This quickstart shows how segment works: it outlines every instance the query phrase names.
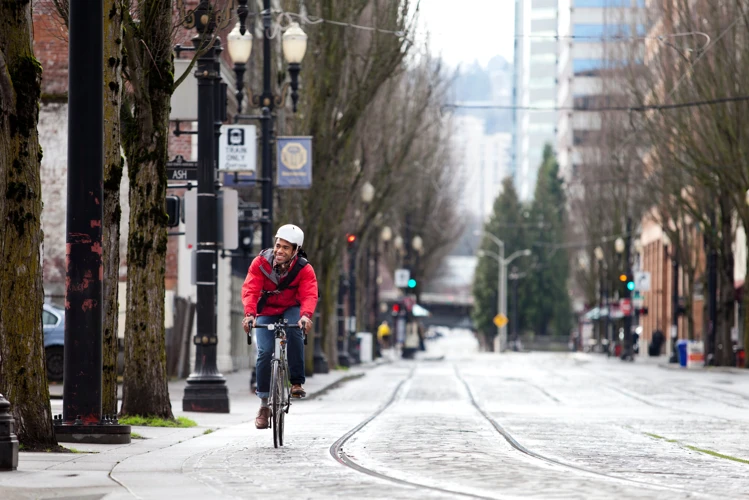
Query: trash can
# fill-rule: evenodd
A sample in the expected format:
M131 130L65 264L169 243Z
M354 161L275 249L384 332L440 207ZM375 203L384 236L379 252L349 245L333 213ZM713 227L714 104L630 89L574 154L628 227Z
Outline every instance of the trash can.
M687 352L688 340L679 340L676 345L677 345L677 349L678 353L679 363L681 367L687 367Z
M373 335L368 332L358 332L357 337L359 341L360 349L360 359L362 363L369 363L373 361Z

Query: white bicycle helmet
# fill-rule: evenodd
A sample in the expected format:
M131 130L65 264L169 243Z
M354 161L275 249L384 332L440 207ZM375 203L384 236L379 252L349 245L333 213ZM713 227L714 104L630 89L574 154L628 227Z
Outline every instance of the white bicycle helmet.
M303 245L304 239L304 234L302 230L297 226L292 224L287 224L280 227L277 232L275 236L276 239L280 238L287 241L300 247Z

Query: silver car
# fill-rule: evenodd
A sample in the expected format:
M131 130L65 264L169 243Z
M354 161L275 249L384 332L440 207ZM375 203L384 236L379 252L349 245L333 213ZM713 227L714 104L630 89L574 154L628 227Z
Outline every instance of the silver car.
M65 311L49 304L43 304L43 311L42 315L43 323L44 345L46 357L46 365L48 381L62 381L64 368L64 337Z

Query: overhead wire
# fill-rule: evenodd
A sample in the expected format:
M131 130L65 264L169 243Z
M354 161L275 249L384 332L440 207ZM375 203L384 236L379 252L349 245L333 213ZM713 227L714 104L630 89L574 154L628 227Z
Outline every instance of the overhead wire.
M484 104L472 104L450 103L443 105L443 108L464 109L486 109L509 110L544 111L566 111L589 112L617 111L622 112L641 112L653 110L663 110L705 106L733 102L740 102L749 100L749 95L747 96L737 96L698 101L691 101L683 103L661 104L656 104L640 106L611 106L589 107L575 107L563 106L545 107L525 106Z

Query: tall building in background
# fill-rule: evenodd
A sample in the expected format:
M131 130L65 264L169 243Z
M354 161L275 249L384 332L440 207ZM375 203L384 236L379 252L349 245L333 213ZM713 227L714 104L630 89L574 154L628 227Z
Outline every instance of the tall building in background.
M632 44L630 37L644 36L645 28L640 19L645 0L560 0L560 30L567 29L565 36L560 36L560 55L558 70L558 98L560 107L576 109L560 111L558 117L556 149L562 175L566 180L572 180L586 164L600 164L605 152L601 151L602 117L595 109L627 98L620 93L623 86L616 85L614 71L617 66L617 56L622 53L621 44Z
M458 104L453 116L453 139L456 156L461 164L460 181L465 186L462 196L463 210L482 225L492 213L494 201L501 191L502 180L512 173L511 151L512 147L511 121L512 113L506 109L511 103L513 66L500 56L495 56L484 67L477 62L462 69L453 84L454 102Z
M513 158L515 173L515 183L521 200L529 200L533 195L537 174L542 158L544 146L548 144L554 145L556 141L557 112L555 110L558 98L557 84L559 19L559 8L560 0L516 0L516 29L514 67L514 100L515 110L513 122ZM528 107L549 109L544 111L523 109Z
M462 199L463 207L466 212L476 217L483 223L491 216L495 199L500 194L502 181L509 173L511 158L512 136L508 133L501 132L487 133L485 119L472 115L464 115L455 117L456 147L461 158L463 181L465 188Z

